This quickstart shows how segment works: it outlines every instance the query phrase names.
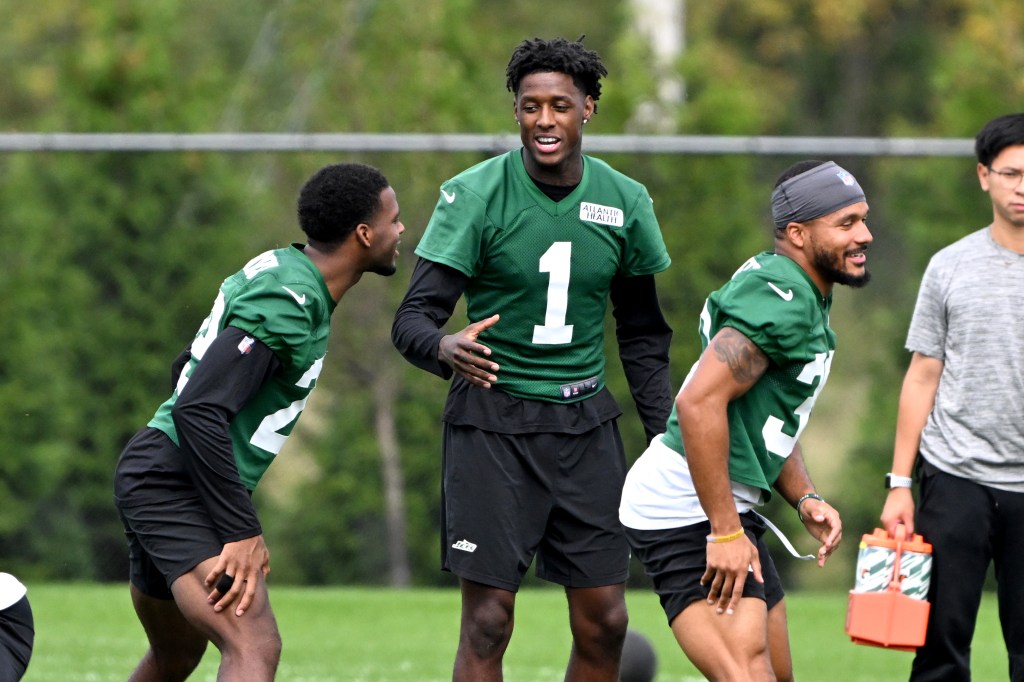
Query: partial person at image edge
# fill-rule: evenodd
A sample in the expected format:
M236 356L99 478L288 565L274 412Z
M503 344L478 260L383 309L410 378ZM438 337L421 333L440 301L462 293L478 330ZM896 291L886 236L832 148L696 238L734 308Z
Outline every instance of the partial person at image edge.
M931 607L924 645L917 649L909 678L915 682L954 682L970 680L970 652L983 588L990 563L996 570L998 611L1009 662L1009 680L1024 682L1024 469L1024 185L1024 112L1000 116L986 123L975 138L976 171L981 190L990 196L993 222L935 253L924 272L905 347L912 354L900 394L892 466L886 477L887 496L880 519L891 534L900 523L932 545L932 569L928 597ZM915 506L911 488L915 475L919 485L919 503Z

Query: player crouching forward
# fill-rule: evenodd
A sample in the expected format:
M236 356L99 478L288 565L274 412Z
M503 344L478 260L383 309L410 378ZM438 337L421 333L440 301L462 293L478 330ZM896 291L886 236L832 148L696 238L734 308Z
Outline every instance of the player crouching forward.
M257 682L274 678L282 644L268 598L265 576L270 571L269 554L250 495L291 432L321 371L328 344L330 318L342 296L367 272L393 275L402 225L395 193L379 170L360 164L337 164L320 169L302 188L298 203L299 223L309 242L262 253L222 282L211 312L188 349L175 364L175 388L144 429L133 437L120 456L115 475L115 498L130 547L131 599L151 645L130 680L184 680L196 668L210 640L221 652L218 680Z
M786 680L793 677L782 586L762 536L766 525L754 509L768 500L773 488L795 507L808 532L822 543L816 559L821 567L841 541L840 514L819 497L805 467L798 438L826 381L835 347L835 335L828 323L834 283L862 286L869 280L865 253L872 238L865 221L869 207L854 177L832 162L802 161L781 174L772 196L775 249L750 258L723 287L708 296L698 325L704 350L679 391L665 433L656 438L627 474L619 514L634 552L651 577L677 641L690 660L711 680Z

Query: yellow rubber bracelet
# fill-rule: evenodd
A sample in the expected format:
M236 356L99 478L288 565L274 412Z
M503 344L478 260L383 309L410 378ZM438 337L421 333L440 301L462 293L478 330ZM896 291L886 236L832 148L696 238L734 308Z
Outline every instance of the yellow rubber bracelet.
M707 543L725 543L733 541L745 535L745 532L743 528L733 533L727 535L719 536L710 535L706 536Z

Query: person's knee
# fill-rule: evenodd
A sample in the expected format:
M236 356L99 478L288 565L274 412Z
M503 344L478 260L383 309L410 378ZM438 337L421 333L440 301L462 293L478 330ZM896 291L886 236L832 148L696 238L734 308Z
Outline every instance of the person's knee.
M244 678L256 680L272 679L279 664L282 648L282 642L278 629L275 627L250 630L244 634L226 639L219 646L221 657L221 674L229 670L228 679L236 679L230 675L244 674Z
M272 632L265 636L262 641L256 643L256 650L260 652L267 666L276 669L281 657L282 647L282 640L278 630L275 627Z
M198 666L202 659L207 647L207 641L193 642L186 646L180 646L172 650L151 649L150 654L155 668L163 680L186 680Z
M591 604L584 608L571 610L570 616L572 633L577 642L593 642L608 650L617 650L621 647L626 635L629 619L625 601L617 599L607 599L595 604Z
M464 605L462 622L463 638L478 656L483 657L492 656L503 651L511 636L513 624L513 606L502 599L492 598L477 601L470 605Z

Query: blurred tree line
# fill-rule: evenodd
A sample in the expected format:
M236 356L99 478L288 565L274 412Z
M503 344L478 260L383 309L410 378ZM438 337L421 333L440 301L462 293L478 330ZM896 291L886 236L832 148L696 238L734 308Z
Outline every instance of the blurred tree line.
M397 190L406 227L398 276L365 279L335 312L333 345L306 416L256 494L278 581L301 583L452 584L437 568L440 424L446 384L407 365L389 344L390 322L414 263L413 249L432 211L440 182L484 157L469 153L16 153L0 154L0 315L5 333L0 344L0 567L31 579L122 580L126 573L126 549L111 498L111 475L119 450L170 391L170 360L192 339L221 281L259 251L301 239L293 215L297 188L320 165L357 160L379 166ZM610 71L590 133L652 132L652 124L637 114L667 76L684 83L685 97L667 109L668 129L687 134L971 137L985 121L1024 102L1024 6L1009 0L726 0L685 4L685 48L664 73L652 68L651 47L627 1L590 0L584 13L573 3L509 3L499 0L187 1L65 3L0 1L0 132L513 132L514 123L503 71L512 48L524 37L579 36L601 53ZM859 177L871 206L873 284L857 292L837 288L833 320L840 342L830 381L804 439L804 451L821 490L844 514L847 541L832 571L794 571L793 562L779 561L798 583L848 587L858 536L874 527L883 500L882 475L888 468L899 385L907 359L902 344L921 273L934 250L989 222L990 208L975 179L973 158L835 158ZM770 247L768 198L776 175L800 157L611 154L603 158L649 186L674 265L658 279L661 297L676 334L672 356L676 387L697 355L696 317L706 296L750 254ZM609 381L626 409L622 427L631 459L643 450L643 437L610 341ZM792 511L773 502L769 512L808 551Z

